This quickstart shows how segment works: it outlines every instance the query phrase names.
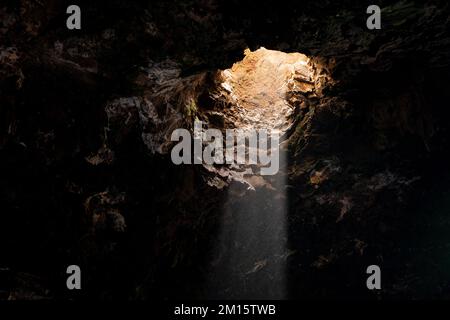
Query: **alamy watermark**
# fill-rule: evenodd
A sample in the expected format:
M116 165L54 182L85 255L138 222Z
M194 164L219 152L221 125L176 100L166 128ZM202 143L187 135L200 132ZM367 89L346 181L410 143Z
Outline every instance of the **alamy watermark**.
M200 164L204 163L209 164L240 164L257 165L261 166L260 171L260 175L275 175L279 169L279 145L280 137L278 132L261 129L251 129L247 130L239 129L225 129L225 140L222 131L215 129L207 129L203 132L203 122L195 120L194 125L194 131L192 136L189 130L181 128L174 130L171 136L171 141L178 141L171 151L171 158L174 164Z

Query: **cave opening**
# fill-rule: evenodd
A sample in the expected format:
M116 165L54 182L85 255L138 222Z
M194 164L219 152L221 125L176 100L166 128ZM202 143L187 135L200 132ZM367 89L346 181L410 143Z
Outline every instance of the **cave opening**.
M226 115L233 119L234 126L242 128L261 128L285 132L290 125L295 108L285 99L288 92L298 89L298 82L312 85L312 71L309 58L302 53L287 53L261 47L254 51L245 49L243 60L234 63L232 67L220 72L222 79L221 87L230 95L233 106Z

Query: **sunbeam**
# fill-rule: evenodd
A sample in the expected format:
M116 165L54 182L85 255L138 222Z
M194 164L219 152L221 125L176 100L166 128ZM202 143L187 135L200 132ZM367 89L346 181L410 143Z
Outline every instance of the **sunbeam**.
M227 201L225 205L220 233L217 242L215 258L211 264L209 296L215 298L250 299L283 299L287 296L286 279L286 259L289 255L286 226L287 214L287 199L285 190L287 182L286 167L287 169L286 144L270 145L271 152L278 151L279 169L275 175L266 176L259 174L254 165L248 163L239 168L248 184L248 189L237 183L232 183L229 188ZM261 48L253 52L246 50L244 59L234 64L232 68L222 71L223 81L221 85L231 97L234 107L224 111L234 128L243 130L262 129L281 136L292 126L294 107L287 102L286 95L292 86L293 78L302 76L306 81L311 77L307 57L299 53L287 53ZM249 155L252 150L246 150Z

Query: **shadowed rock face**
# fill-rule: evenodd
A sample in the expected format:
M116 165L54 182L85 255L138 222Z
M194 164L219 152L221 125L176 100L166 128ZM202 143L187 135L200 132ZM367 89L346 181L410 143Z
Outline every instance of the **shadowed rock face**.
M365 26L365 5L344 1L299 1L283 4L270 0L247 6L240 1L154 2L146 5L132 1L113 0L94 5L82 0L83 29L72 33L65 29L65 1L7 1L0 5L0 249L0 298L26 299L66 297L144 299L155 297L280 297L277 287L264 282L281 260L286 271L283 297L445 298L449 296L448 252L448 139L449 63L449 8L446 1L378 1L382 9L382 30L368 31ZM245 48L254 51L261 47L307 55L313 79L295 73L282 97L288 103L277 110L292 110L288 121L279 121L287 140L281 145L287 158L282 180L252 176L230 179L230 171L200 166L174 166L170 159L170 133L179 127L191 129L196 117L211 127L223 128L229 124L250 126L253 120L274 122L277 114L256 112L240 123L238 104L221 84L237 85L222 72L242 60ZM285 205L285 237L282 254L272 246L268 216ZM65 290L66 266L76 263L82 267L85 284L81 296ZM365 268L371 264L379 264L383 271L383 292L373 293L365 289ZM221 274L261 285L242 291L231 278L216 286ZM244 257L246 246L260 243L260 249ZM233 229L250 235L233 237ZM242 74L238 78L245 82L251 74ZM256 296L261 288L269 294ZM239 98L247 101L245 89ZM257 105L266 101L258 96Z

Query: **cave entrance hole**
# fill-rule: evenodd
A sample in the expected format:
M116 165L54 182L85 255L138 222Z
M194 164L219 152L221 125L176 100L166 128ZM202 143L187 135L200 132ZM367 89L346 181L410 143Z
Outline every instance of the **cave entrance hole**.
M297 90L300 82L305 85L312 83L312 70L309 63L309 59L306 55L299 53L287 53L262 47L254 51L245 50L244 59L233 64L231 68L221 71L222 81L221 86L229 95L234 107L226 111L228 116L233 119L236 127L245 129L250 128L285 131L292 123L294 108L287 100L288 93Z

